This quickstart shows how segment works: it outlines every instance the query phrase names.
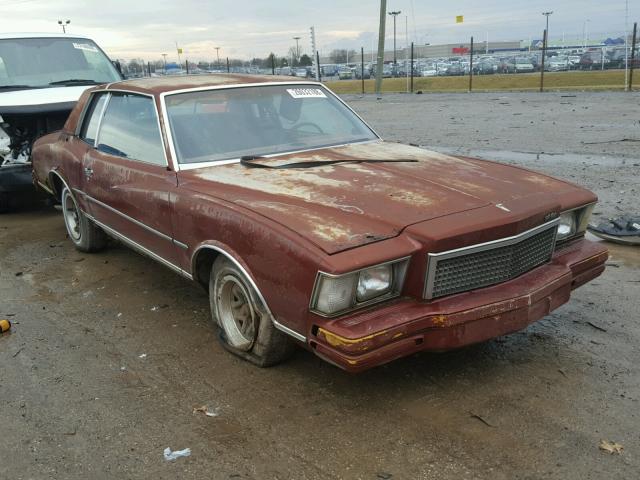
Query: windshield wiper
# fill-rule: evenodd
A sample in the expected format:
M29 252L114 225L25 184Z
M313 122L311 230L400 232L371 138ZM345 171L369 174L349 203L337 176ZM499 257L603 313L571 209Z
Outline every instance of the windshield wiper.
M43 88L42 86L22 85L0 85L0 90L19 89L34 89Z
M271 165L260 163L253 163L253 160L264 159L267 157L259 156L244 156L240 158L240 163L247 168L261 168L276 169L299 168L308 168L343 163L403 163L416 162L419 160L411 159L347 159L320 161L310 161L296 162L279 165Z
M65 79L67 80L62 80L51 82L50 81L49 85L61 85L65 86L78 85L98 85L104 82L98 82L94 80L90 79Z

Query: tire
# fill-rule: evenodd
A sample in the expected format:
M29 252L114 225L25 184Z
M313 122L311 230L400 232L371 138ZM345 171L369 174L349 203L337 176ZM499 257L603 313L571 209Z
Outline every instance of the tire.
M90 253L100 251L106 246L107 240L106 234L88 218L84 214L79 208L74 198L71 194L69 190L65 187L62 192L61 197L62 212L67 232L76 249L82 252Z
M266 308L244 274L237 266L224 256L220 256L215 260L210 275L209 292L212 322L220 328L220 339L224 347L234 354L261 367L273 366L289 358L295 350L295 345L286 334L276 329Z

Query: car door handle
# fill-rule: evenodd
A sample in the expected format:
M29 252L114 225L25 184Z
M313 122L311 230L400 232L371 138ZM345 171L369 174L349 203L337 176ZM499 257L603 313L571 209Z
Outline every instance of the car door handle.
M89 167L85 167L84 170L85 176L86 178L90 178L93 174L93 169Z

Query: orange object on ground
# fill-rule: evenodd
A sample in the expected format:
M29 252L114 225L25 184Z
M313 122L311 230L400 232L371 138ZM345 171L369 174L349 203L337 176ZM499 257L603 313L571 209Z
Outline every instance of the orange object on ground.
M4 333L10 329L11 327L11 322L10 324L9 320L3 319L1 320L0 321L0 333Z

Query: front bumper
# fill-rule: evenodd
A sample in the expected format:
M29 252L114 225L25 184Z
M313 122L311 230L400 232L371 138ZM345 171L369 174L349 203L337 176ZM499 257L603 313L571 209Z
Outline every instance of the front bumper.
M8 193L29 192L33 192L34 190L32 174L32 165L30 164L22 164L8 165L0 167L0 192Z
M517 331L542 318L569 300L571 291L603 273L608 255L607 249L598 244L582 239L557 251L551 262L535 269L513 280L489 287L428 302L414 299L400 299L383 307L379 307L314 327L309 344L317 355L345 370L359 372L420 351L445 351L481 342Z

